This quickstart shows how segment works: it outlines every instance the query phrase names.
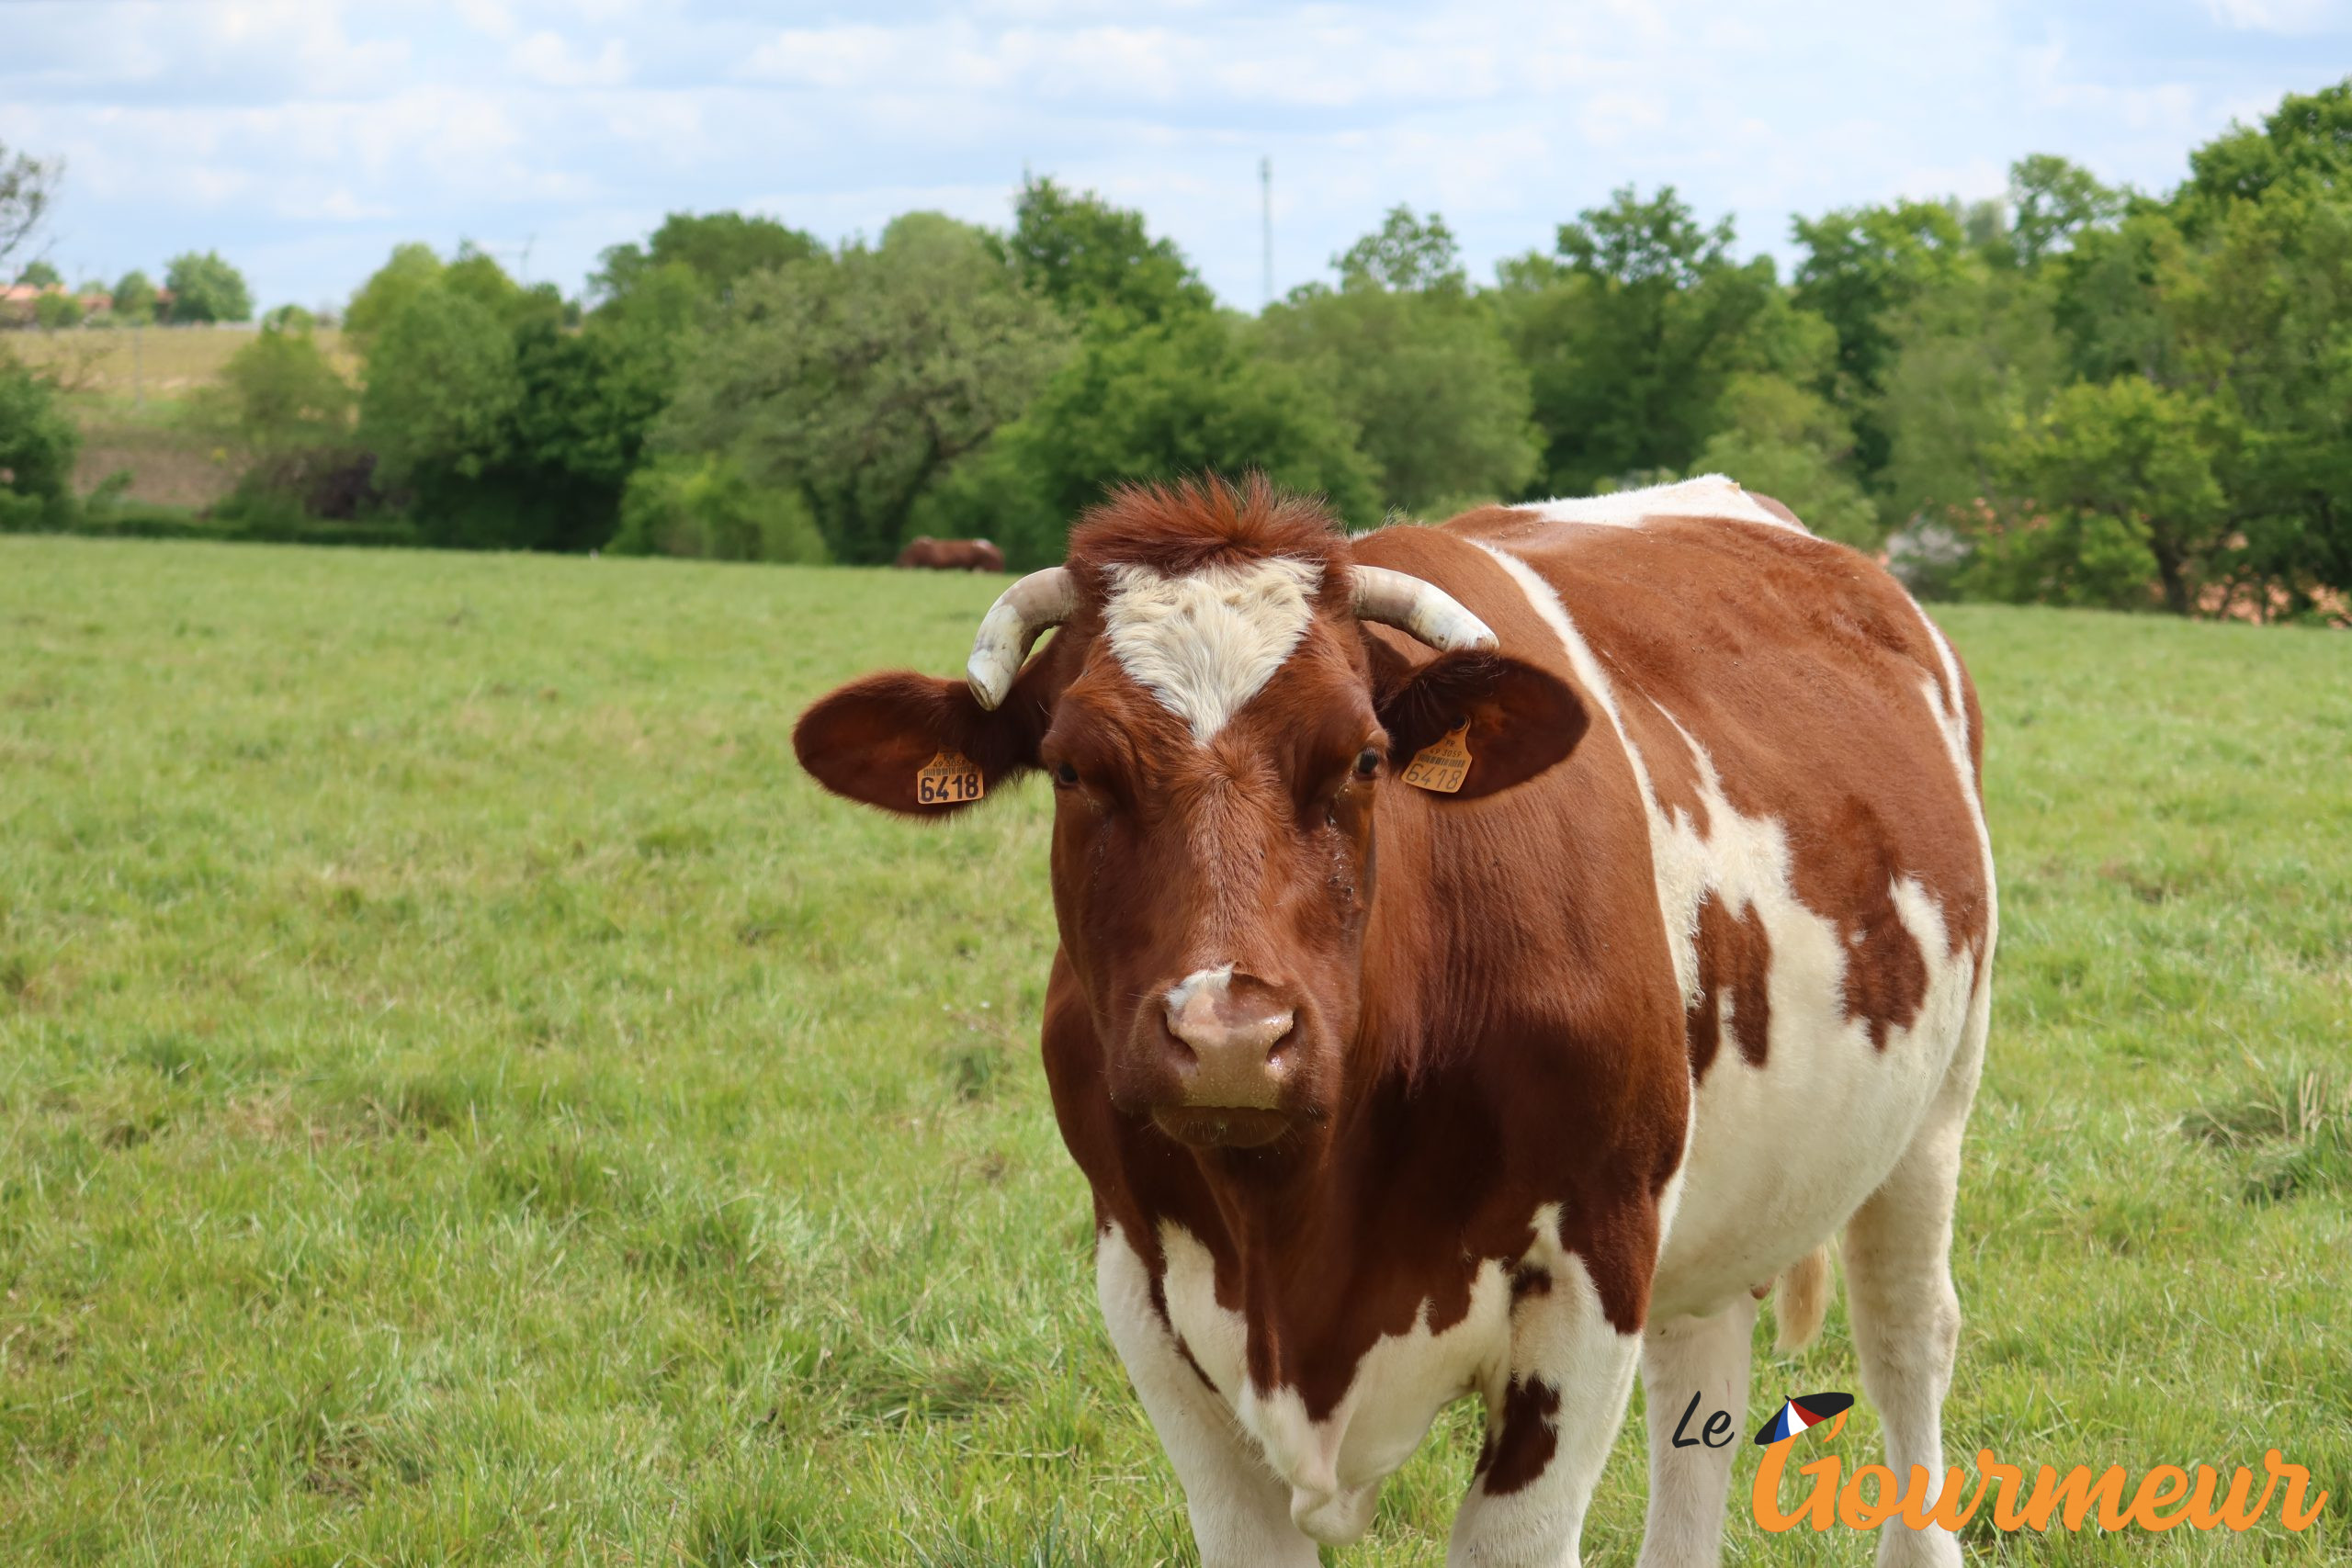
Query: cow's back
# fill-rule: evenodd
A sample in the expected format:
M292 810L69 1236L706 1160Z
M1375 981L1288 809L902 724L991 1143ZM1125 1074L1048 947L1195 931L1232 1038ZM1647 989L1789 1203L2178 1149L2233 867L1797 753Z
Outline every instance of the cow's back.
M1807 534L1773 503L1758 517L1655 513L1599 523L1567 520L1547 508L1487 509L1446 526L1502 562L1546 610L1579 677L1623 738L1648 817L1656 885L1685 1008L1696 1107L1683 1187L1657 1283L1656 1308L1688 1311L1782 1269L1840 1222L1891 1168L1962 1051L1987 984L1996 906L1976 779L1982 736L1973 689L1951 648L1898 585L1867 557Z

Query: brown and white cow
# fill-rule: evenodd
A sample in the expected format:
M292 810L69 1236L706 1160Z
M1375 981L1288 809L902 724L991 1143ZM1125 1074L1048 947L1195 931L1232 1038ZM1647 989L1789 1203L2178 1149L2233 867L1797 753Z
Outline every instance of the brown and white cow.
M1112 1336L1183 1484L1204 1564L1314 1564L1317 1543L1351 1540L1441 1407L1466 1393L1485 1399L1488 1436L1452 1535L1454 1563L1573 1563L1585 1509L1640 1366L1653 1418L1645 1564L1715 1561L1734 1450L1673 1446L1670 1425L1696 1393L1708 1408L1743 1409L1759 1287L1779 1278L1783 1337L1809 1337L1826 1308L1826 1242L1842 1229L1856 1347L1896 1472L1941 1468L1939 1421L1959 1324L1947 1263L1961 1138L1984 1055L1995 922L1994 876L1977 784L1982 725L1970 682L1944 637L1883 570L1721 479L1589 501L1499 509L1346 539L1317 506L1252 485L1125 491L1074 531L1068 564L1016 583L981 626L967 682L893 671L855 682L814 705L794 737L802 763L832 791L918 816L916 776L938 752L960 753L996 787L1041 768L1057 790L1050 868L1059 931L1042 1033L1057 1121L1095 1195L1099 1294ZM1470 765L1458 794L1412 788L1401 770L1464 720ZM1890 1524L1881 1562L1956 1563L1953 1540Z
M924 536L911 539L896 558L894 565L902 569L1003 572L1006 565L1001 549L988 539L941 539Z

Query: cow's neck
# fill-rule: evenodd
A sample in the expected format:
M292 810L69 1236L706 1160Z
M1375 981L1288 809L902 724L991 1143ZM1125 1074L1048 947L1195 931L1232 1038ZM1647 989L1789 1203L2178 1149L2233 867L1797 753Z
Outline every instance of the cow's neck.
M1454 998L1445 956L1463 950L1466 932L1453 930L1462 900L1406 895L1430 888L1433 838L1444 837L1428 804L1411 797L1385 807L1375 827L1377 870L1364 939L1362 1023L1346 1068L1348 1088L1336 1115L1272 1150L1204 1151L1195 1156L1216 1213L1220 1297L1238 1295L1250 1321L1251 1372L1262 1383L1298 1382L1302 1366L1360 1337L1364 1295L1383 1292L1408 1324L1419 1301L1465 1292L1476 1263L1464 1254L1464 1240L1490 1234L1507 1247L1524 1215L1497 1212L1489 1163L1495 1138L1466 1054L1448 1051L1440 1025Z

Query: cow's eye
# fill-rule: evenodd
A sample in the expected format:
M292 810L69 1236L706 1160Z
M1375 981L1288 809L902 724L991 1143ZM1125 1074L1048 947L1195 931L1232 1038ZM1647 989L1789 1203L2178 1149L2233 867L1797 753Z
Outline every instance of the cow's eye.
M1357 777L1369 780L1377 773L1382 758L1377 748L1367 747L1359 753L1354 763L1354 771Z
M1055 780L1059 786L1068 787L1076 785L1079 781L1079 773L1074 765L1067 761L1056 765L1053 771Z

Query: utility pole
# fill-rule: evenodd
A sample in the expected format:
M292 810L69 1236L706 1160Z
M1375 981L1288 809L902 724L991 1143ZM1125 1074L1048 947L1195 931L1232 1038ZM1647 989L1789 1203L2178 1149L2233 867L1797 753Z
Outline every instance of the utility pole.
M1263 304L1270 307L1273 300L1274 288L1272 196L1272 163L1269 155L1261 157L1261 169L1263 286Z

